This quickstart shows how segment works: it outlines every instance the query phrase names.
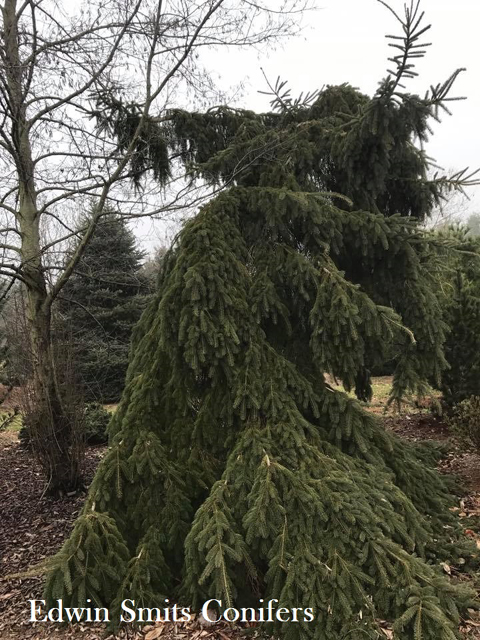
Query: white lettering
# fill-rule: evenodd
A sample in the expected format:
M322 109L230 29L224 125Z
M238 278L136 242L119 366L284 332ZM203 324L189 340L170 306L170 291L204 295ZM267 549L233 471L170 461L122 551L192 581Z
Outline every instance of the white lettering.
M189 608L182 608L181 611L182 619L179 621L183 621L187 622L191 621L191 617L190 610Z
M45 600L29 600L30 604L30 622L34 622L41 621L39 622L44 622L48 619L44 616L41 620L37 620L36 615L42 613L41 608L36 606L36 603L40 603L44 605L45 604Z
M75 620L78 622L80 622L82 618L83 614L86 609L82 608L66 608L65 611L67 619L71 622Z
M131 603L133 607L134 605L135 607L135 601L130 599L127 599L122 601L121 606L122 611L123 611L130 616L127 618L125 618L122 613L119 619L123 622L134 622L136 618L136 614L134 609L130 608L126 603Z
M252 622L256 621L256 610L253 608L242 608L241 611L242 613L241 622Z
M53 608L49 609L47 616L49 621L54 622L63 622L63 600L61 599L57 599L57 602L58 606ZM57 614L57 618L55 620L54 615Z
M304 611L304 621L308 622L312 622L314 620L313 609L311 608L305 608Z
M110 621L109 616L109 612L107 608L95 608L95 622L108 622ZM90 614L90 609L87 609L87 616L91 615ZM100 618L100 612L103 612L103 618ZM86 617L88 621L91 621L91 618Z
M223 613L223 618L230 622L234 622L237 621L240 616L240 612L236 609L232 607L226 609ZM232 612L233 616L234 617L230 617L230 612Z
M299 608L295 607L291 609L292 613L292 622L298 622L297 616L297 612L302 611L303 611L303 608Z
M273 616L273 605L274 601L276 603L280 601L277 599L272 599L268 601L267 609L268 611L268 615L267 622L272 622L274 621Z
M276 617L278 621L283 622L288 622L290 619L290 613L289 609L285 608L278 608L276 612ZM282 618L282 614L283 616L284 614L288 614L289 616L286 620Z
M219 607L222 607L222 601L214 599L213 599L206 601L203 606L201 612L204 619L208 621L213 623L218 621L218 619L213 619L209 617L209 612L213 613L214 611L210 607L210 603L214 602L218 603Z

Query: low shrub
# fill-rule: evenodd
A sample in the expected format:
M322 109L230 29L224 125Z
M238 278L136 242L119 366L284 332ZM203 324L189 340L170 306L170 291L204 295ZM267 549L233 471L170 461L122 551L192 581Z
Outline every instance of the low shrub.
M100 403L93 402L85 405L83 420L84 438L86 443L91 444L103 444L108 441L107 428L111 415ZM32 449L31 435L32 423L39 418L35 413L31 413L24 416L22 425L19 432L19 439L21 446L27 449Z
M92 444L102 444L108 441L107 429L111 416L110 412L105 409L99 402L86 403L84 421L85 426L85 438L87 443Z
M468 444L473 444L475 447L480 449L480 396L472 395L454 406L451 415L448 419L448 423L453 433L463 441Z

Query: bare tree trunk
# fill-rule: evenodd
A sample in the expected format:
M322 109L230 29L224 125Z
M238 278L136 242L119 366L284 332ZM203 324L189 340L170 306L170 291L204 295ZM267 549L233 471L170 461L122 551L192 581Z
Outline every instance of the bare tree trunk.
M81 480L81 461L79 454L81 450L78 446L82 434L76 432L77 424L74 414L75 407L67 403L64 380L58 381L54 350L52 342L51 311L43 296L37 292L29 290L27 297L27 321L30 335L33 377L30 404L30 415L26 416L27 424L30 431L30 441L47 477L49 491L53 493L63 493L77 488Z
M27 320L33 376L33 414L29 416L28 424L31 431L31 441L48 479L49 491L60 492L76 489L80 481L80 461L75 443L79 435L74 433L75 425L71 411L67 411L64 406L61 389L57 380L53 344L52 346L51 304L41 258L40 235L36 203L36 195L30 169L31 164L31 151L27 136L22 134L22 156L25 172L20 182L19 219L22 236L21 257L24 267Z
M76 488L80 480L80 466L78 458L78 448L73 446L76 437L73 421L63 406L61 390L57 382L52 344L51 317L52 302L48 292L42 261L38 205L34 179L34 164L22 84L22 71L19 54L18 26L16 16L16 0L6 0L3 11L7 62L6 66L10 105L15 115L12 127L13 156L18 176L19 193L17 218L21 236L20 254L22 265L22 278L26 291L26 307L33 375L34 415L29 416L29 426L32 431L32 443L46 473L50 491L66 491Z
M182 187L165 201L165 168L177 163L178 149L164 141L150 157L144 143L151 137L158 140L165 114L153 119L150 110L160 108L178 81L188 87L198 85L198 68L194 61L197 49L212 45L244 46L267 42L298 31L297 14L307 8L309 0L286 0L282 13L244 1L205 0L195 3L172 0L167 8L162 0L111 1L101 19L101 2L91 3L96 9L79 16L57 11L57 3L10 0L0 0L3 23L0 28L0 213L6 217L0 229L0 276L8 277L7 293L17 281L23 282L33 375L32 410L27 413L34 426L33 442L47 472L51 489L67 489L78 484L78 401L64 377L64 355L58 352L56 337L52 345L51 311L53 302L74 271L108 203L125 201L117 187L126 188L129 218L156 216L179 210L181 205L191 208L207 200L209 194ZM120 143L116 129L108 122L124 83L118 72L125 75L126 99L134 101L134 129ZM71 206L84 207L87 196L95 198L95 212L86 228L76 231L69 223L67 201ZM78 245L63 267L45 264L57 247L79 235ZM54 241L40 242L41 220L59 223ZM138 180L143 177L159 182L139 197ZM49 288L45 269L55 268L58 274ZM131 58L143 69L139 73L128 71Z

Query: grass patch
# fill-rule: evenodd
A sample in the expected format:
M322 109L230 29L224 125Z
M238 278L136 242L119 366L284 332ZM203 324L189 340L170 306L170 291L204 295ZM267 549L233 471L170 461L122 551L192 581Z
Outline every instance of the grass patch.
M392 388L393 376L379 376L377 377L372 377L372 400L368 403L364 403L365 407L373 413L392 415L398 413L396 405L387 406ZM419 413L423 411L429 411L432 403L440 398L440 392L431 388L431 393L422 399L412 395L406 396L401 408L401 412L412 412ZM328 383L336 389L343 390L340 381L335 382L329 375L327 378ZM352 397L356 397L353 391L352 391L347 394Z
M373 408L380 408L384 409L386 407L392 388L392 382L393 380L392 376L384 376L380 377L372 377L372 388L373 394L371 402L368 404Z
M17 433L20 431L22 424L22 417L20 413L12 416L12 412L0 412L0 432L4 431L12 433Z
M119 403L114 403L116 404L107 404L103 405L104 409L113 414L117 410L118 404Z

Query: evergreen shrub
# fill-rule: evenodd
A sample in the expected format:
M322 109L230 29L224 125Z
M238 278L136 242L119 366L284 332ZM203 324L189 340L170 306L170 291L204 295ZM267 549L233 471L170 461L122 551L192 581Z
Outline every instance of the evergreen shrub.
M463 441L469 444L473 444L478 449L480 449L480 396L470 396L454 406L451 416L448 419L448 423L453 433Z
M450 328L445 345L445 355L449 366L442 376L442 384L443 402L448 411L463 401L474 396L480 396L480 238L469 236L467 228L457 227L445 230L440 234L452 243L454 249L445 261L446 273L441 284L445 293L444 316Z
M100 403L94 402L86 404L85 409L84 426L85 424L85 439L88 444L102 444L107 442L108 440L107 428L111 418L111 413L103 407Z

